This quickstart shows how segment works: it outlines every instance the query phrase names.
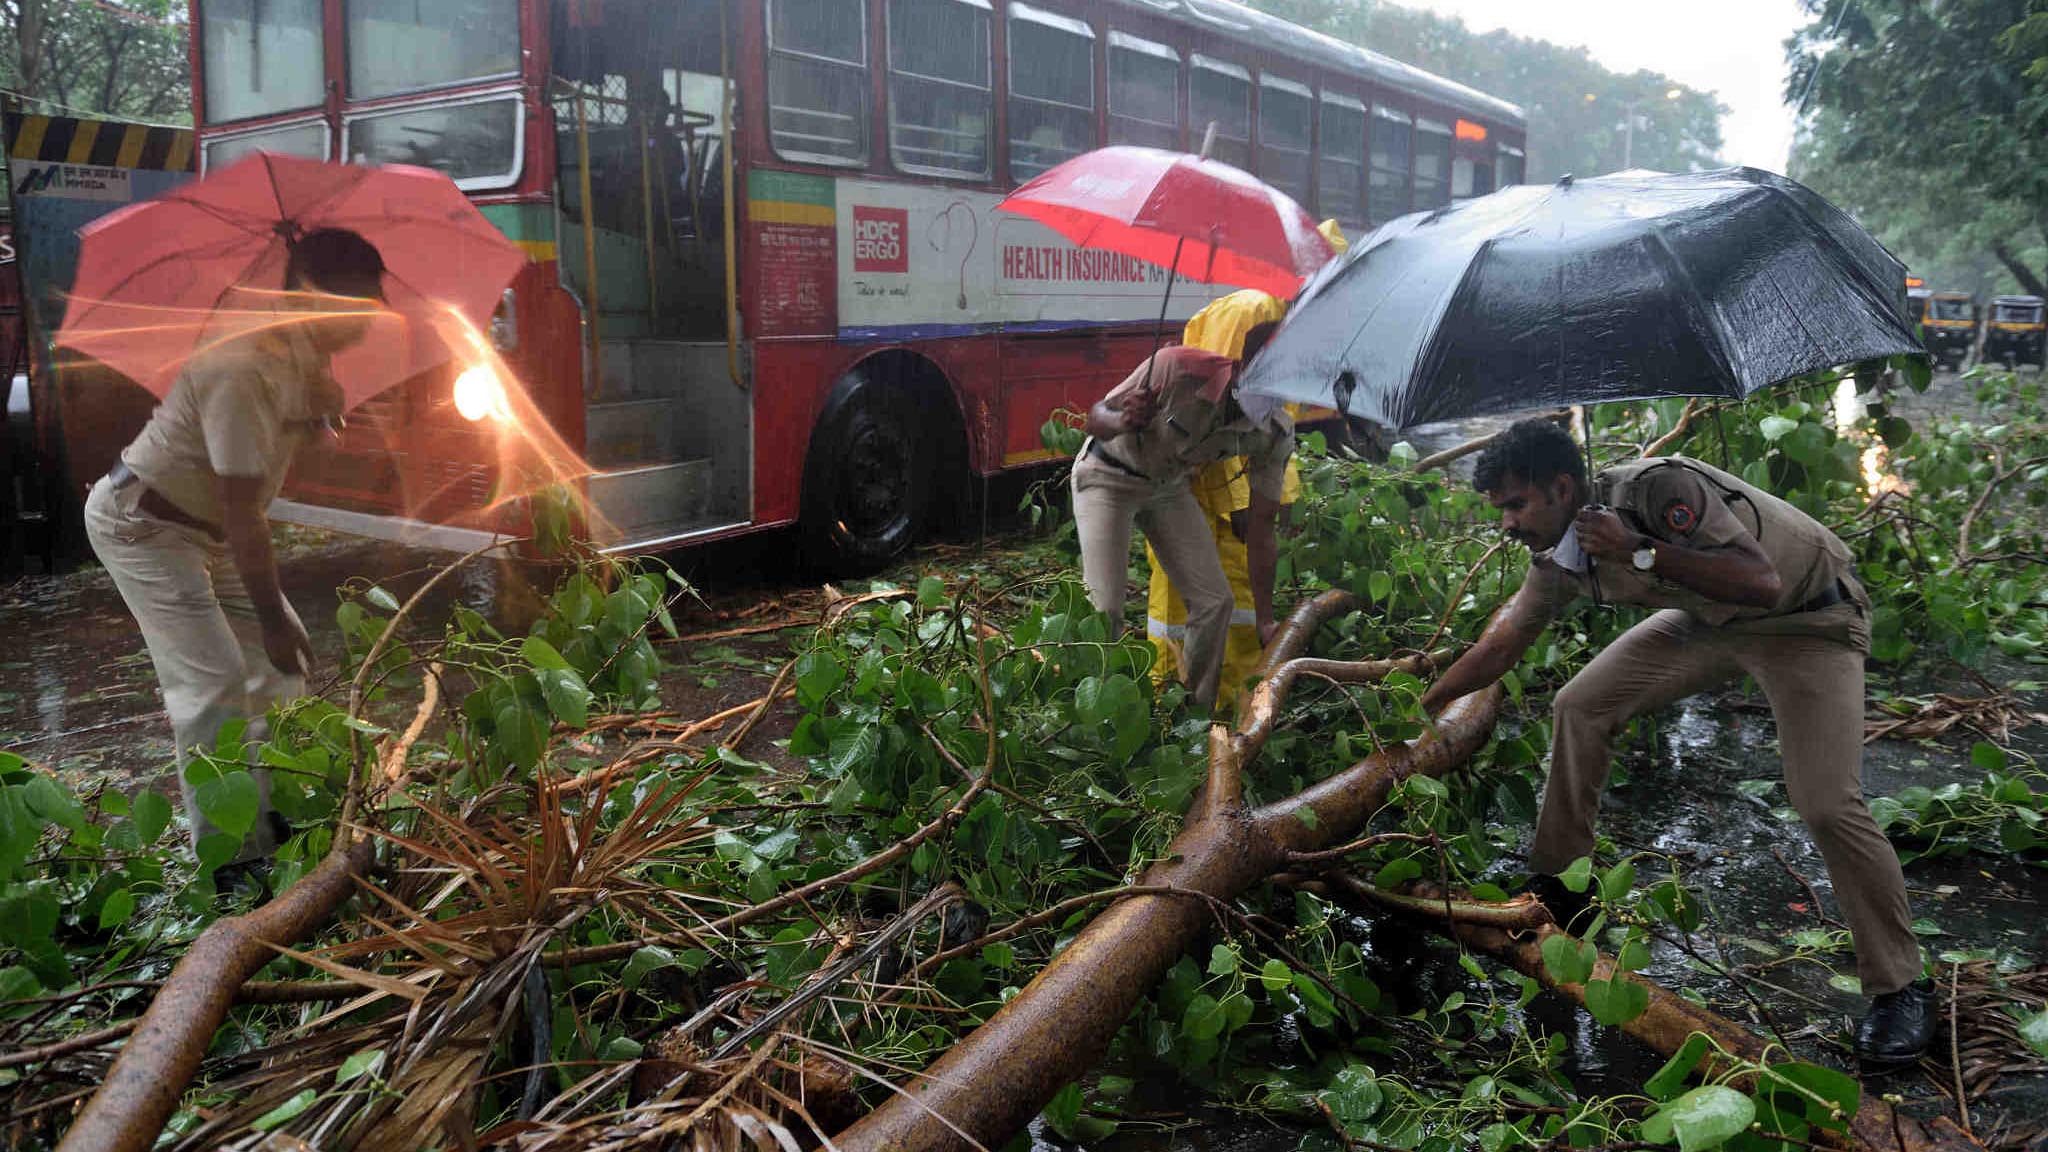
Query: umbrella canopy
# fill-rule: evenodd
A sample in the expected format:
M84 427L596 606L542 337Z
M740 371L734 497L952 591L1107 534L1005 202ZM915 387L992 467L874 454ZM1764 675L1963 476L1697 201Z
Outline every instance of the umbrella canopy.
M1308 285L1284 326L1245 373L1242 388L1295 401L1331 405L1391 428L1533 408L1682 395L1741 397L1774 383L1828 367L1923 350L1905 313L1902 264L1838 208L1790 179L1750 168L1677 175L1632 172L1547 186L1517 186L1446 209L1399 218L1375 232Z
M1184 153L1134 146L1112 146L1085 153L1043 172L998 203L1000 209L1038 220L1077 246L1103 248L1144 259L1193 280L1258 289L1284 298L1293 296L1307 276L1330 260L1333 251L1310 216L1292 198L1233 166Z
M78 274L56 344L94 358L164 397L187 358L207 343L280 322L275 291L282 289L290 241L322 228L353 229L379 250L386 266L384 286L388 309L365 339L334 357L332 368L349 407L471 348L465 345L488 320L527 256L484 218L444 174L407 165L370 168L258 153L162 197L119 210L82 229Z

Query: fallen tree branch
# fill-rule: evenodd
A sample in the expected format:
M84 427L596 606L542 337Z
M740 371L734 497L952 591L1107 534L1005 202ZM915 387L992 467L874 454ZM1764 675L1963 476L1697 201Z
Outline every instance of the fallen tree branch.
M1314 851L1353 836L1402 779L1417 773L1438 774L1464 761L1484 743L1498 714L1501 692L1496 686L1456 702L1440 718L1436 731L1376 754L1300 794L1253 811L1242 806L1241 768L1264 742L1221 725L1211 727L1211 773L1182 830L1136 885L1174 889L1175 895L1126 895L1108 905L987 1023L955 1044L942 1058L833 1142L843 1152L949 1149L1000 1144L1027 1122L1058 1089L1096 1063L1137 1002L1197 938L1207 921L1205 902L1187 899L1183 891L1227 901L1283 867L1289 853ZM1357 604L1344 593L1326 593L1297 612L1275 643L1266 680L1252 695L1244 713L1267 732L1286 692L1273 681L1323 622ZM1330 662L1342 673L1358 670L1350 662ZM1111 966L1118 978L1102 979Z
M325 920L348 898L373 861L372 840L340 841L319 864L271 902L245 914L218 920L195 939L139 1021L103 1082L65 1134L58 1152L144 1152L152 1147L197 1070L212 1037L235 1002L239 986L275 957L274 945L296 942Z
M1444 918L1445 901L1437 897L1400 897L1379 890L1349 874L1338 872L1325 875L1330 895L1349 906L1394 907L1468 947L1487 954L1584 1006L1585 986L1556 980L1541 956L1543 940L1561 930L1548 922L1526 932L1482 924L1469 914L1456 914L1448 924ZM1783 1049L1722 1016L1639 975L1618 970L1611 957L1601 953L1596 960L1592 979L1622 979L1641 987L1648 995L1649 1008L1620 1028L1666 1056L1674 1055L1694 1032L1707 1036L1718 1048L1744 1060L1762 1062ZM1817 1135L1833 1146L1857 1152L1981 1152L1983 1146L1943 1116L1926 1125L1896 1112L1874 1093L1866 1092L1845 1136L1823 1130ZM1453 908L1474 912L1499 905L1453 903ZM1712 1053L1702 1069L1713 1071Z

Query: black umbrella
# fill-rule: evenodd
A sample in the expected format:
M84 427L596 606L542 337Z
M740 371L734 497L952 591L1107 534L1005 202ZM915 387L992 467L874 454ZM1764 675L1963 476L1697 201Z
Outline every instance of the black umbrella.
M1279 332L1248 368L1242 385L1253 392L1338 408L1393 429L1481 414L1666 396L1742 397L1771 384L1830 367L1900 354L1925 354L1906 315L1903 265L1843 212L1793 180L1752 168L1675 175L1637 171L1546 186L1517 186L1445 209L1402 217L1382 227L1312 279Z

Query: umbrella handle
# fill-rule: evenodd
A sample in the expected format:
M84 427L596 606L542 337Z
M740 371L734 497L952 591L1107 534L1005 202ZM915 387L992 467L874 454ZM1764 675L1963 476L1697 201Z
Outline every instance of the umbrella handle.
M1170 300L1172 287L1177 274L1178 264L1185 241L1185 236L1177 239L1173 261L1168 270L1169 276L1159 315L1155 325L1154 341L1152 352L1146 361L1146 373L1141 389L1147 395L1151 395L1153 367L1163 339L1163 326Z

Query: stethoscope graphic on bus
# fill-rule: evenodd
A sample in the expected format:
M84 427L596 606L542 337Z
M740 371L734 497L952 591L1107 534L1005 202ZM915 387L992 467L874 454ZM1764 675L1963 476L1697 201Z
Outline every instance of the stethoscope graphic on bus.
M956 199L934 216L925 229L925 242L934 252L945 255L950 253L956 229L956 218L964 218L969 237L965 251L961 255L958 262L956 307L961 310L968 309L968 298L965 289L965 269L978 243L979 218L972 206L962 199Z

